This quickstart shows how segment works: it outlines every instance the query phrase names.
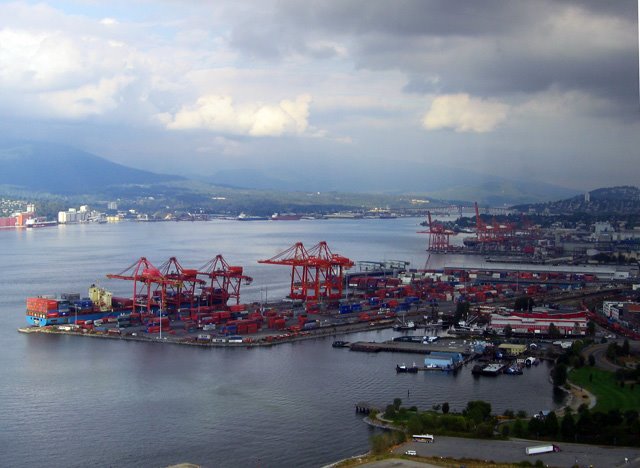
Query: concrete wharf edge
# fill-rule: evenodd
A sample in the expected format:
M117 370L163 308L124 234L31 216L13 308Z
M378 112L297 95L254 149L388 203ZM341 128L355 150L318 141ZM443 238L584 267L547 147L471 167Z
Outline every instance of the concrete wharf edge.
M44 327L28 327L18 328L18 332L26 334L37 333L35 334L65 335L138 342L155 343L160 343L209 348L238 348L269 347L281 344L352 333L356 333L371 330L378 330L391 328L393 324L371 324L367 322L365 323L359 323L311 330L305 335L301 335L285 337L269 342L263 341L257 341L237 343L184 341L166 338L124 335L114 335L91 333L80 333L71 331L55 330Z

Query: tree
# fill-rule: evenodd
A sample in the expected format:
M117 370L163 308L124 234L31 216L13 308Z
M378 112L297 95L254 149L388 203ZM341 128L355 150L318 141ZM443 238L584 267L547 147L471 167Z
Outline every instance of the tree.
M527 311L531 312L535 304L533 298L526 296L516 298L514 305L514 311Z
M407 438L403 432L393 431L391 432L387 432L371 437L371 442L372 452L375 454L381 454L386 452L390 448L398 444L403 442Z
M442 413L444 414L448 414L450 409L450 407L448 402L444 402L442 405Z
M488 403L480 400L468 402L467 406L465 410L463 410L463 415L467 418L472 420L477 424L483 421L488 418L491 414L491 405Z
M553 382L554 386L558 387L562 386L566 383L567 377L567 368L565 364L559 364L554 367L553 372Z
M573 417L570 413L565 415L562 419L560 427L560 431L563 439L566 440L571 441L575 440L576 428L575 422Z
M548 330L549 335L552 337L558 337L560 336L560 332L554 323L550 323Z
M396 408L395 409L394 405L388 405L385 410L384 415L383 413L384 418L389 419L391 419L395 417L397 413Z
M546 434L552 438L556 436L559 430L559 426L557 417L552 410L546 417L544 421L545 429Z
M524 437L527 435L526 434L522 420L518 419L514 422L513 429L513 433L515 437Z
M528 421L528 430L529 434L534 435L534 434L539 437L545 434L545 425L543 420L539 418L533 417Z
M623 356L628 356L630 352L630 347L628 339L625 339L623 343L621 351Z
M506 325L503 330L506 338L511 338L513 334L513 331L511 326L510 325Z
M596 330L595 324L596 323L591 320L590 320L587 325L587 334L590 336L594 336L595 334L595 328Z
M593 419L588 409L580 412L576 426L576 431L578 435L585 437L589 437L594 434L598 433L597 428L594 427L593 423Z
M590 354L588 358L588 360L589 366L593 367L594 366L596 361L594 355L592 354Z
M393 401L393 406L396 411L400 409L402 402L403 401L399 398L395 398Z
M407 430L412 434L420 434L422 433L424 429L424 424L423 426L422 420L418 414L411 416L407 423Z

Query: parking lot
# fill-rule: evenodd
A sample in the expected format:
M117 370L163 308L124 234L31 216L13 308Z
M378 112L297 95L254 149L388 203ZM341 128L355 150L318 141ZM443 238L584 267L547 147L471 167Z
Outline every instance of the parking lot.
M501 462L511 462L516 463L526 460L532 463L539 459L549 466L562 467L570 467L576 465L583 467L601 467L605 468L623 466L632 467L640 467L640 448L634 448L603 446L563 443L558 443L561 452L526 456L525 451L526 447L545 444L539 441L521 440L483 440L436 436L434 443L409 442L394 451L398 454L403 454L408 450L415 450L418 456L455 458L456 459L474 459Z

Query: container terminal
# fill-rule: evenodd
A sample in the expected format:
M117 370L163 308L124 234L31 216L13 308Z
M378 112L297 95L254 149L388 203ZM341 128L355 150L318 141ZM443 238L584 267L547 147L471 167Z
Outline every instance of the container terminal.
M27 298L26 320L29 327L20 330L79 334L83 335L144 340L164 340L177 343L217 346L224 345L268 345L286 341L379 328L395 327L400 330L411 322L427 331L440 328L458 336L500 335L545 336L576 338L586 334L588 320L595 320L598 324L633 339L640 339L640 334L632 324L623 325L599 314L584 304L585 300L617 296L631 290L636 278L597 271L555 271L536 266L526 270L523 266L490 270L446 267L440 270L412 270L406 261L361 262L359 272L346 272L355 266L355 262L331 251L326 242L320 242L308 250L299 242L270 259L258 260L263 264L285 266L292 271L288 299L277 303L240 303L241 286L253 282L241 266L231 266L220 254L196 270L184 268L174 256L157 268L144 256L119 273L106 275L110 279L130 282L133 288L129 297L117 297L98 285L91 285L87 297L71 292L61 293L57 296L40 296ZM529 304L544 304L548 306L514 310L514 300L530 298ZM456 317L459 304L468 304L464 314ZM574 303L574 308L560 307L563 303Z

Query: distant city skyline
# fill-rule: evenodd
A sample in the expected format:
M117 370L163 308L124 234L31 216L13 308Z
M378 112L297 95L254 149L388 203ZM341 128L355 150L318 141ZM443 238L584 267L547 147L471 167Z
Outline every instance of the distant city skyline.
M342 170L379 173L390 166L425 172L432 165L526 180L538 180L582 191L610 185L638 184L637 160L640 137L638 1L536 0L532 2L420 0L393 2L371 0L151 1L112 1L69 0L52 2L0 2L0 122L3 138L61 142L132 167L189 176L211 176L220 171L246 170L311 174L320 167L328 173ZM389 184L402 188L401 170Z

